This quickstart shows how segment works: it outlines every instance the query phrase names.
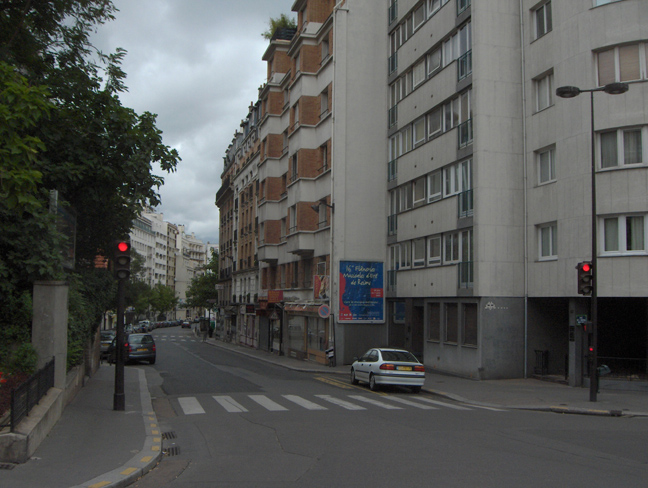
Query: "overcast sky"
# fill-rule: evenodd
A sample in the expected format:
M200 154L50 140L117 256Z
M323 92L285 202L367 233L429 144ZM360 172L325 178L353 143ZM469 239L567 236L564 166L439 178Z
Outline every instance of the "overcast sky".
M258 89L266 80L266 63L261 59L269 43L261 35L268 27L269 19L279 17L283 12L295 19L291 8L295 0L112 0L118 10L115 20L100 27L92 43L106 54L120 47L128 51L123 66L129 91L121 95L122 104L140 113L147 111L157 114L157 127L162 130L164 144L177 149L182 159L175 173L167 174L155 169L166 181L160 190L162 205L157 208L167 221L180 225L184 224L188 233L193 232L205 242L218 243L218 209L215 205L215 195L219 188L225 152L241 122L247 115L250 102L258 100Z

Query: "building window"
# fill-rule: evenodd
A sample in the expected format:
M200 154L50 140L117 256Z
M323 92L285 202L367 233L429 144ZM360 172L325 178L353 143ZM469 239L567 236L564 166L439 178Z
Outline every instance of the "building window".
M431 112L428 116L428 135L431 137L442 132L442 109L439 107Z
M425 58L418 63L414 67L412 71L412 89L416 88L419 85L425 81L426 77Z
M553 223L539 226L538 230L539 248L539 260L548 260L557 258L557 223Z
M604 247L604 253L609 254L635 254L639 253L644 254L646 251L646 236L645 215L639 215L637 216L620 216L607 218L603 219Z
M428 0L428 16L431 16L437 12L443 5L447 4L449 0Z
M543 36L552 30L552 16L551 1L549 0L534 10L533 14L535 22L535 39L539 38Z
M428 303L428 332L427 336L429 341L440 342L441 338L441 303Z
M413 267L421 267L425 266L426 248L426 240L427 239L423 238L412 240L412 245Z
M399 210L402 212L411 209L413 205L413 196L412 192L411 183L407 183L399 188L400 199L399 206Z
M472 260L472 230L467 230L465 231L449 233L444 235L444 240L443 257L444 263L451 264L449 263L468 262Z
M426 18L425 11L425 3L423 3L414 11L413 16L413 29L416 30L422 25Z
M643 146L648 137L648 126L641 128L633 128L623 129L601 133L599 136L600 149L599 154L601 168L611 168L625 165L638 164L643 162L643 158L644 150Z
M473 346L478 346L478 309L476 303L464 303L462 309L463 312L462 317L462 341L464 345Z
M451 196L462 192L471 189L472 173L472 160L468 159L444 168L443 170L444 180L444 197Z
M552 105L553 105L553 72L552 72L534 81L536 96L536 111L540 111Z
M552 148L539 151L536 154L538 174L538 183L542 184L554 181L556 180L555 171L555 148Z
M458 344L458 303L444 303L445 315L445 343Z
M412 185L413 187L413 204L416 205L425 202L426 198L426 179L428 179L424 176L413 181Z
M399 263L398 269L409 269L411 266L411 261L410 246L408 242L407 242L399 246L400 253L399 258L400 258Z
M442 52L441 48L438 48L433 51L427 56L428 64L427 69L428 67L428 75L432 74L442 67Z
M615 47L599 52L597 56L598 78L598 85L603 86L615 82L625 82L643 79L648 79L648 45L645 43L636 43L628 45Z
M441 236L432 236L427 239L428 255L428 261L427 263L429 266L438 265L441 263Z
M414 147L421 143L425 142L425 117L421 117L421 118L414 122L413 125Z
M442 198L442 171L438 170L428 175L428 202L436 201Z

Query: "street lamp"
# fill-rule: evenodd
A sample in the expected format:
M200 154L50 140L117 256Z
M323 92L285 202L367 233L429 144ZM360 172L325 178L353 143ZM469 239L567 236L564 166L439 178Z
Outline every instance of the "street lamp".
M601 91L613 95L623 94L628 91L629 87L628 83L611 83L602 87L591 89L583 89L573 86L561 86L556 89L556 96L563 98L573 98L585 92L590 92L591 130L591 272L592 278L591 301L591 332L592 336L591 353L589 358L590 374L590 402L596 402L598 388L597 361L598 348L597 341L597 297L598 282L597 255L597 243L596 194L596 171L594 111L594 92Z

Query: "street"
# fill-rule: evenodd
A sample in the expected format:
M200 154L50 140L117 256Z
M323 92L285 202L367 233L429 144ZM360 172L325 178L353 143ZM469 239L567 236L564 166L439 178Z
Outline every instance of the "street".
M364 386L351 386L346 376L296 372L202 343L189 330L172 328L153 331L157 345L157 363L153 366L143 365L163 437L165 455L160 465L132 486L139 488L158 487L235 487L426 486L463 487L544 486L644 486L648 475L648 419L571 415L479 407L461 404L427 394L413 394L404 389L392 388L374 393Z

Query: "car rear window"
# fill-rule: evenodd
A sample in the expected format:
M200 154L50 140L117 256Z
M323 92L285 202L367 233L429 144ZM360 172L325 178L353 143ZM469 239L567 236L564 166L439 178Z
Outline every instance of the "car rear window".
M133 344L148 344L153 343L153 339L152 336L148 335L143 335L138 336L134 335L129 336L129 341Z
M419 362L414 355L406 351L382 351L383 360L388 361L393 361L414 362Z

